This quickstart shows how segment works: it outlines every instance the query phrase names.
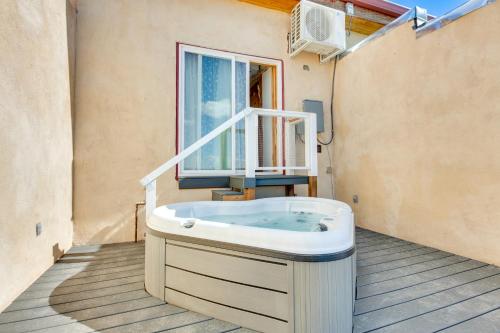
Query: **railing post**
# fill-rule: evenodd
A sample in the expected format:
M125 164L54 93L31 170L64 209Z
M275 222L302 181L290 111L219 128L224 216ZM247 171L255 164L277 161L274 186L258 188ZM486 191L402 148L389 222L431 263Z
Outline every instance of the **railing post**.
M146 202L145 206L146 210L146 221L149 219L153 212L156 207L156 180L154 180L147 184L145 188L146 192L146 198L145 202Z
M317 197L317 176L318 172L317 168L317 131L316 114L310 113L305 125L305 131L306 139L305 141L306 155L308 159L307 165L308 167L308 174L309 178L308 185L308 195L311 197Z
M257 140L258 122L258 116L255 111L248 114L245 118L245 176L248 178L255 178L255 173L257 158L257 148L258 144Z
M305 147L306 165L308 168L308 176L317 176L318 172L317 167L317 133L316 116L314 113L310 113L306 119L304 126L305 128Z
M291 157L291 153L294 148L295 150L295 136L293 132L292 134L292 126L285 118L284 125L284 133L285 138L284 140L285 144L284 151L284 157L283 166L285 167L286 165L291 166L296 166L295 158L292 162ZM294 170L285 170L285 175L294 174Z

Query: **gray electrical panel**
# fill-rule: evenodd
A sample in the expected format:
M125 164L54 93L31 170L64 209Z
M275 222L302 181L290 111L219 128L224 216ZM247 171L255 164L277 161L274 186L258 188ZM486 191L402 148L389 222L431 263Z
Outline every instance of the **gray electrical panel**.
M304 100L303 103L303 111L306 112L314 113L316 114L317 126L317 132L320 133L324 132L324 122L323 107L323 103L322 101L312 100ZM304 127L303 123L296 125L296 134L303 135L304 133Z

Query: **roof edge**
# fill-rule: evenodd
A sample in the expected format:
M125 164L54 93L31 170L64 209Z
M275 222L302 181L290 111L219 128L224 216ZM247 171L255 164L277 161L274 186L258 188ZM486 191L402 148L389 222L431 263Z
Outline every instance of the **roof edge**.
M402 15L407 12L410 8L391 2L382 0L347 0L347 2L350 2L357 6L376 12L387 15L391 17L396 18Z

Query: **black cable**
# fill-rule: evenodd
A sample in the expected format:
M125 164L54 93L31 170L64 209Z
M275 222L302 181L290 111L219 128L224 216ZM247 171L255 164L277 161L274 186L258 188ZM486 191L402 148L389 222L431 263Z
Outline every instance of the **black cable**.
M331 138L326 142L322 142L318 137L317 139L318 143L325 146L331 144L334 138L334 133L333 112L334 99L335 85L335 79L336 73L337 61L338 57L336 56L335 58L334 65L332 81L331 96L330 113L331 117Z

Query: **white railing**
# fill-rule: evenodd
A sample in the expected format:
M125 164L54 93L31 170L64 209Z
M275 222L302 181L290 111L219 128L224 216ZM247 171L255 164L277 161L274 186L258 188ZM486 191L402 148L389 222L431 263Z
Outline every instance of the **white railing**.
M157 178L170 169L180 163L192 154L243 119L245 122L245 177L254 178L256 171L281 171L288 172L298 170L305 170L309 176L317 176L316 123L316 115L312 113L252 108L246 108L185 149L177 155L160 166L139 181L145 186L146 194L146 218L148 219L156 207L156 182ZM286 165L290 149L285 151L285 160L282 166L259 166L258 159L258 121L259 117L273 117L284 121L277 123L284 125L283 131L286 136L293 136L295 139L295 125L300 122L304 121L304 166Z

